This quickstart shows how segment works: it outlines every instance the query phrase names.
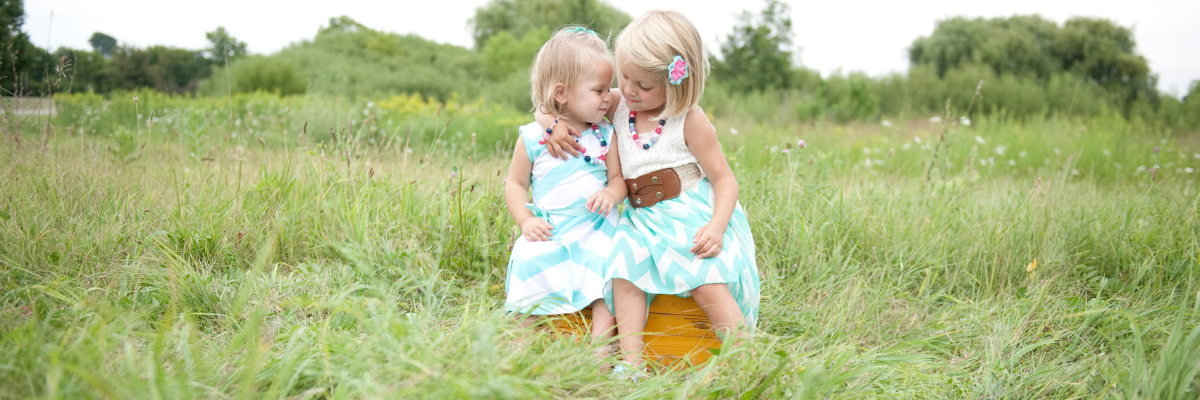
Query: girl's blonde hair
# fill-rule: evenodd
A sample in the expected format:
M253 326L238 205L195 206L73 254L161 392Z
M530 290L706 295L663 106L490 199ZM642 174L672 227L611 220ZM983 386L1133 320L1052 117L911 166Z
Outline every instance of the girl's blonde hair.
M615 45L615 57L618 65L629 63L646 71L665 87L666 101L662 113L653 119L667 118L684 115L693 107L698 105L704 91L705 80L708 73L709 65L700 34L692 23L679 12L671 10L652 10L640 16L629 24L617 37ZM669 68L677 55L687 63L689 75L677 85L669 83Z
M613 62L607 44L594 32L582 27L566 27L557 31L540 49L534 61L531 71L530 81L532 88L532 102L534 109L558 116L564 112L566 106L553 99L557 86L561 82L564 92L573 89L578 80L598 67L605 64L612 70Z

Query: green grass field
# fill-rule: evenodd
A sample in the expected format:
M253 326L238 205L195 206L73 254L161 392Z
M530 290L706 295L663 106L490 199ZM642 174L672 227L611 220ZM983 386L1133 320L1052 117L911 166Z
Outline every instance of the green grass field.
M1195 170L1200 168L1200 139L1120 118L1007 120L999 117L946 125L923 118L877 124L758 124L729 115L713 115L755 234L764 297L758 330L746 346L727 348L702 367L657 374L636 385L601 375L587 345L540 334L523 346L512 346L518 328L502 314L504 268L515 231L500 194L514 131L528 116L477 105L444 106L401 100L238 97L234 122L222 100L169 98L156 108L142 102L65 97L58 117L26 125L55 127L0 144L0 398L1136 398L1193 399L1200 394L1200 206Z

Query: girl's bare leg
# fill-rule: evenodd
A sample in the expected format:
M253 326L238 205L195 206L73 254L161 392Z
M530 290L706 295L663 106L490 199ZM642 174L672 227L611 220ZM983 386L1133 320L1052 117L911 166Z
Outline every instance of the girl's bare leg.
M623 279L612 280L617 329L621 335L618 339L623 356L624 361L636 367L642 363L643 335L648 311L645 292L628 281Z
M616 334L615 323L616 323L614 315L608 309L603 299L599 299L591 304L592 316L592 330L591 334L594 342L598 342L610 339Z
M692 296L697 303L705 312L719 339L725 343L729 334L736 332L735 344L742 339L742 331L738 328L746 325L745 317L730 292L727 285L723 283L702 285L690 291Z
M601 374L607 373L612 365L605 362L603 360L615 354L615 350L616 344L609 342L616 334L615 321L615 317L608 309L603 299L598 299L591 305L592 313L592 332L591 332L593 344L598 344L603 343L602 346L593 351L593 355L602 361L599 370Z

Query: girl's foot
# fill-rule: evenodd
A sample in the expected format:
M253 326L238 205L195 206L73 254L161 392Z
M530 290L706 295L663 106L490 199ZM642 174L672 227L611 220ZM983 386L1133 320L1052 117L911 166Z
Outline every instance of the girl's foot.
M636 383L640 382L648 377L646 373L643 369L634 367L626 362L622 361L614 365L610 374L614 379L627 380Z

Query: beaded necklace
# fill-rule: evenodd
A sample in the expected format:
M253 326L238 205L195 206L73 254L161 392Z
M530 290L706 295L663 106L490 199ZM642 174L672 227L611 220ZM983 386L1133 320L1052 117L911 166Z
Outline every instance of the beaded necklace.
M629 124L631 134L632 132L632 137L635 143L639 143L644 150L649 150L649 148L655 144L661 135L666 122L666 118L660 119L658 125L654 131L654 135L650 137L647 143L641 143L639 133L637 132L635 124L637 112L635 111L630 111Z
M604 163L606 159L606 155L608 151L608 143L603 137L600 128L597 124L591 124L590 130L600 143L600 156L594 157L587 154L587 148L581 145L580 152L585 162L594 165L598 165ZM547 140L550 136L558 122L557 118L546 131L538 143L545 146ZM576 143L579 143L579 137L574 137Z

